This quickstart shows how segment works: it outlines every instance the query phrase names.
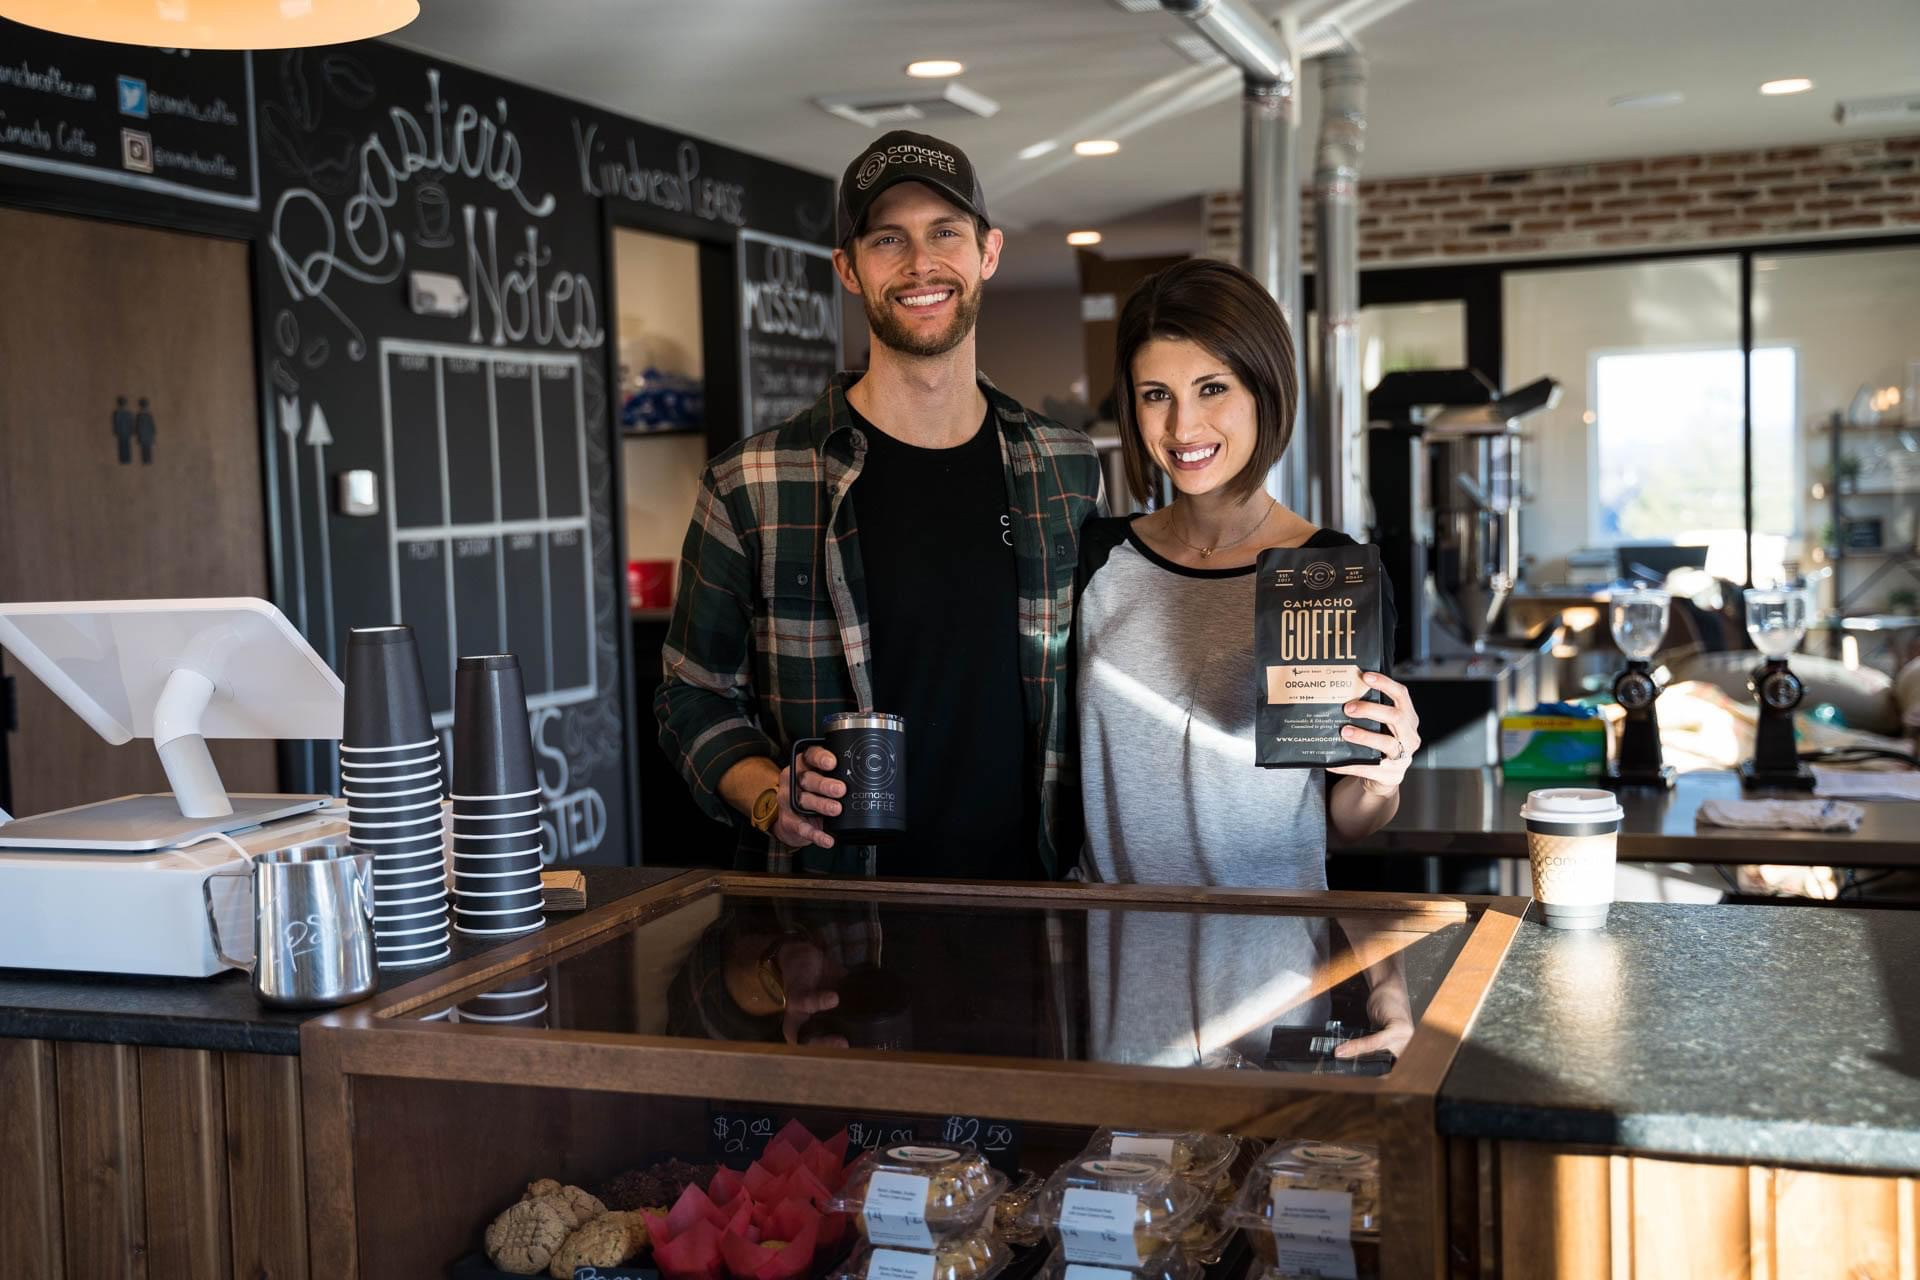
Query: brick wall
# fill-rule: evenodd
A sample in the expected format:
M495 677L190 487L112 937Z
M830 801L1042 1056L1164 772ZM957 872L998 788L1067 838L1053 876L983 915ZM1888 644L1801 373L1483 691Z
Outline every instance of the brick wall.
M1689 155L1531 169L1361 181L1359 258L1363 267L1447 261L1573 255L1757 241L1920 232L1920 139L1919 135L1811 146ZM1203 214L1207 255L1239 260L1240 194L1234 191L1208 195ZM1310 267L1314 256L1311 190L1303 205L1304 253Z

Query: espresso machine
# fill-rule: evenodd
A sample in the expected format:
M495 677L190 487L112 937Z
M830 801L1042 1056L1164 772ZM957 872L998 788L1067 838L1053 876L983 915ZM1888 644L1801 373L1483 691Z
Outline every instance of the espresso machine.
M1370 538L1379 548L1395 604L1394 676L1413 688L1422 719L1423 765L1473 767L1499 763L1498 716L1559 696L1551 665L1530 647L1499 642L1495 628L1520 571L1519 520L1523 496L1524 419L1557 403L1560 386L1548 377L1502 395L1474 370L1403 370L1386 375L1369 397L1368 465L1373 514Z
M1471 369L1398 371L1385 376L1369 397L1369 472L1374 513L1372 539L1380 548L1399 612L1394 651L1395 663L1418 662L1446 654L1482 654L1520 569L1519 516L1522 505L1523 418L1558 404L1559 383L1548 377L1501 395Z

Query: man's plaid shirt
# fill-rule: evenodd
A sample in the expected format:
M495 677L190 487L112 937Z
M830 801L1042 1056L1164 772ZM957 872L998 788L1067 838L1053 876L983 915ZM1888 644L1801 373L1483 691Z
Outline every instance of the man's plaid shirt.
M873 709L869 618L855 512L847 497L864 463L867 441L854 424L845 393L860 375L839 374L810 409L725 451L706 468L683 550L678 597L663 652L664 681L654 696L662 749L679 768L705 812L741 831L736 857L742 868L792 870L793 854L753 828L716 793L721 778L737 761L761 755L784 764L794 741L818 734L822 717L840 711ZM1102 507L1101 469L1088 436L1031 413L981 376L979 383L998 425L1017 568L1021 667L1029 761L1037 767L1041 817L1038 848L1048 874L1057 874L1079 856L1078 784L1066 748L1069 634L1080 527ZM860 872L870 869L868 851L838 848L802 852L806 869Z

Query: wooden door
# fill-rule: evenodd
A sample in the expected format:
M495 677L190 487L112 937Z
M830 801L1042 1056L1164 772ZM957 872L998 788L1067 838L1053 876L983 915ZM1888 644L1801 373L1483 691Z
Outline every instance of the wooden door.
M252 330L249 250L241 242L0 208L0 601L267 595L267 548ZM110 747L15 661L7 662L19 685L18 731L10 745L15 817L131 793L169 790L150 741ZM271 742L215 742L212 751L229 791L273 791L276 777ZM146 397L156 426L150 463L135 440L123 465L112 419L119 395L133 412Z

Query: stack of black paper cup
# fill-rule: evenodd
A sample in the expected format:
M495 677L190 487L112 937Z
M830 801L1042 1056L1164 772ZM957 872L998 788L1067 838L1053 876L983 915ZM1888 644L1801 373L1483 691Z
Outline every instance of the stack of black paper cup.
M510 654L460 658L456 666L452 778L454 928L465 935L500 937L532 931L543 924L540 872L542 865L541 807L522 678L517 658Z
M348 809L350 841L357 851L374 854L376 950L381 968L401 968L437 962L450 954L445 854L444 783L439 739L431 724L418 650L411 629L403 625L350 630L348 638L341 774Z

